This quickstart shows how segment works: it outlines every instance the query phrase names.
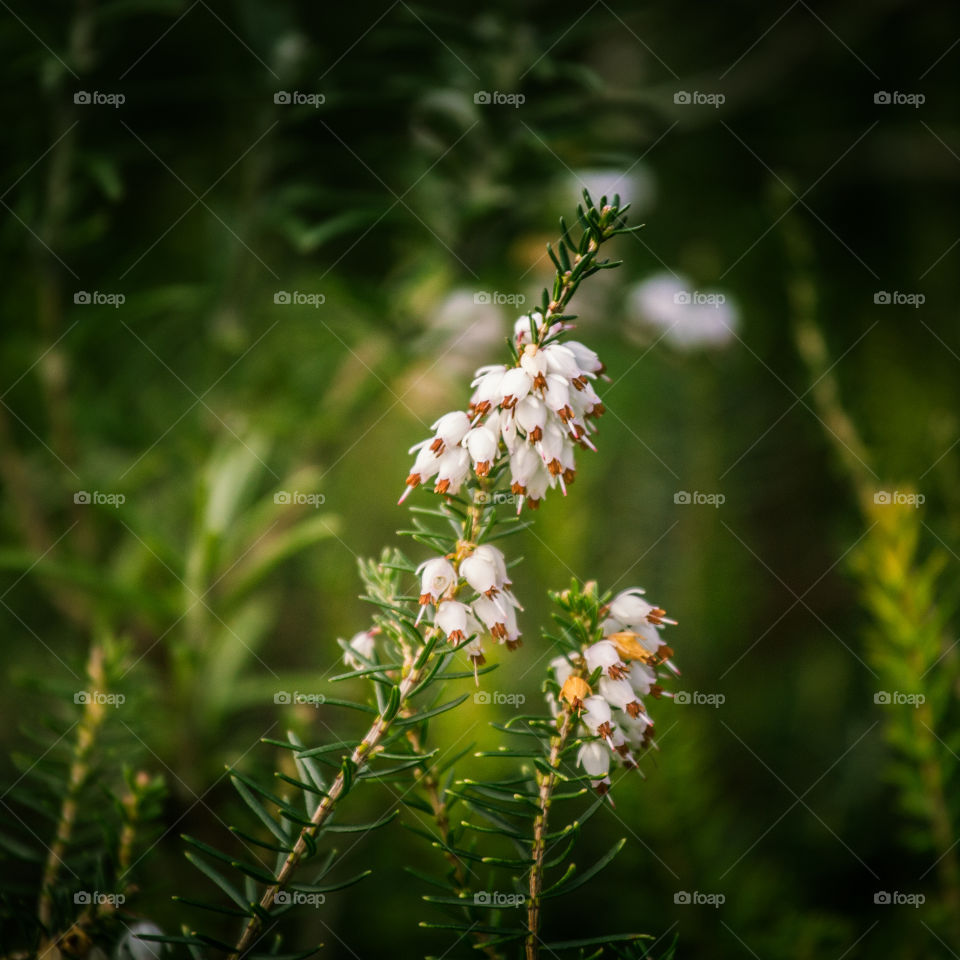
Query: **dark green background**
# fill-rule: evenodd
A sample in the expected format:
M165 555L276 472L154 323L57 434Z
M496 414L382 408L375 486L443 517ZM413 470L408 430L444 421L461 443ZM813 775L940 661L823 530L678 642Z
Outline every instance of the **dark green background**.
M582 861L626 835L629 845L609 872L547 918L558 938L590 935L600 914L606 927L680 936L680 957L946 957L922 911L873 905L876 890L931 891L930 854L911 851L887 776L875 677L863 663L865 619L844 558L865 527L807 391L810 381L793 345L786 289L797 268L784 253L784 227L807 236L822 326L845 402L874 456L878 490L912 485L926 496L923 537L957 558L958 322L960 147L956 102L960 10L951 4L498 3L485 5L201 3L18 4L0 12L5 117L0 127L3 509L4 748L16 748L18 723L48 709L66 726L77 717L70 693L97 630L128 636L138 664L124 682L141 693L122 718L147 742L142 764L170 781L163 837L146 863L136 909L173 931L178 921L168 895L205 885L180 854L181 831L221 841L238 804L221 772L226 761L265 771L275 758L254 740L290 725L269 691L312 688L339 656L334 640L366 625L354 558L377 553L406 521L394 504L409 460L405 452L436 416L465 402L468 369L502 355L496 338L454 364L430 321L451 290L540 294L547 260L532 269L561 214L571 215L580 171L638 167L656 187L638 214L647 229L612 245L625 266L583 287L579 336L602 354L612 378L596 456L585 456L569 498L549 497L533 530L509 546L526 557L516 576L527 642L492 675L499 689L539 697L547 591L577 576L620 588L639 583L681 623L671 632L683 689L725 694L722 708L655 703L662 751L646 765L648 780L617 783L615 812L593 819ZM241 617L214 585L193 626L198 662L175 682L170 652L190 624L189 557L212 548L222 573L284 513L270 510L273 491L306 466L333 534L279 565L255 586L261 657L283 684L251 656L232 674L206 660L219 623ZM356 844L350 860L376 874L305 919L294 941L325 940L329 957L442 954L448 943L415 927L430 911L400 866L434 856L396 824ZM683 353L640 334L627 306L630 285L667 268L739 304L741 331L724 350ZM266 502L264 525L212 544L200 521L211 475L250 446L262 463L249 470L240 515ZM469 705L442 729L491 746L494 709ZM74 506L78 489L125 493L121 509ZM277 89L324 93L322 108L275 106ZM721 108L674 105L678 89L725 93ZM674 505L677 489L724 493L723 507ZM74 305L77 290L124 293L122 308ZM73 105L76 90L124 93L123 107ZM524 93L522 107L474 105L478 89ZM875 292L923 292L920 309L874 305ZM678 890L725 894L723 908L674 905ZM324 294L320 308L274 305L278 289ZM924 93L923 107L874 105L878 90ZM292 721L319 742L327 719L305 707ZM61 588L83 608L68 616L51 601ZM380 813L390 798L371 789L359 805ZM45 534L29 539L33 510Z

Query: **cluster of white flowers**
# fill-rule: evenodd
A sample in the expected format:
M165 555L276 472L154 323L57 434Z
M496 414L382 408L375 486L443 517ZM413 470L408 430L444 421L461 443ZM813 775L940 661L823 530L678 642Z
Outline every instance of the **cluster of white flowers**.
M550 666L560 690L560 699L578 714L586 733L597 738L582 744L578 754L578 762L592 780L593 787L601 794L606 793L611 783L609 774L614 759L629 769L639 767L633 753L654 744L652 737L654 723L644 707L644 697L668 696L657 682L656 668L661 664L678 673L670 659L672 651L661 638L662 625L676 623L665 618L665 611L646 602L639 588L633 588L617 595L610 604L603 625L603 639L585 648L580 655L556 657ZM599 670L597 689L593 691L587 679ZM559 706L553 694L547 696L553 713L559 712Z
M525 501L535 509L549 489L559 485L566 495L566 485L575 480L575 447L596 450L589 437L596 429L592 421L605 411L591 382L605 370L596 353L577 341L555 339L570 327L558 322L546 329L541 314L521 317L515 325L515 340L519 358L515 366L495 365L478 368L468 409L444 414L433 426L434 435L410 449L417 452L400 503L414 487L433 479L435 493L457 494L473 469L478 477L488 476L498 463L504 450L509 460L512 493L517 497L517 513Z
M521 606L511 591L503 552L485 543L475 546L461 544L456 566L448 557L436 557L422 563L417 570L421 577L418 623L428 609L433 608L433 623L444 635L448 641L464 649L477 668L485 662L482 640L488 638L513 650L521 643L516 613ZM467 588L476 595L465 602L455 597Z

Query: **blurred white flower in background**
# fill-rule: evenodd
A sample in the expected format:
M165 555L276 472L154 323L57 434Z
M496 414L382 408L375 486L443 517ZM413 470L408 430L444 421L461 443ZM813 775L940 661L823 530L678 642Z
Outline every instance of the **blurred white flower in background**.
M687 350L723 347L733 338L739 327L739 308L724 292L713 290L700 290L686 277L664 272L656 274L637 284L628 292L627 305L628 317L639 325L647 328L677 348Z
M656 181L652 172L642 164L638 163L625 170L613 168L607 169L601 168L576 171L567 180L571 200L575 203L582 203L582 190L586 189L595 203L599 203L601 196L607 196L611 201L614 195L619 194L621 205L632 204L634 214L647 211L654 206L656 197Z
M472 370L476 364L475 357L501 345L506 334L506 319L502 308L491 300L489 292L460 289L455 289L441 302L430 317L428 325L432 332L442 335L439 351L444 357L442 366L458 374Z

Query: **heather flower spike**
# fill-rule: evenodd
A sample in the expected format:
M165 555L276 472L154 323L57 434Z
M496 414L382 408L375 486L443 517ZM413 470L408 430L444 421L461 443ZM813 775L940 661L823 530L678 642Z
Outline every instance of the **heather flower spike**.
M673 654L659 635L664 624L673 624L664 611L642 599L643 591L637 588L624 591L608 602L601 603L592 584L582 591L575 587L555 597L567 614L575 616L582 630L564 632L570 647L550 662L547 697L552 713L562 706L572 716L580 735L586 738L578 754L578 761L596 790L604 795L610 788L609 767L614 764L639 771L637 757L648 747L657 748L653 738L654 721L647 710L646 699L668 696L658 682L657 668L660 664L676 672L668 658ZM585 635L599 638L585 644L581 638Z
M411 448L418 451L399 502L405 500L413 488L435 477L434 492L441 494L457 494L471 466L478 478L495 475L501 463L509 467L510 489L516 498L518 514L524 503L536 510L548 490L558 486L565 496L576 475L576 449L597 450L590 436L596 433L595 421L605 410L592 384L605 368L594 351L580 342L560 339L573 325L562 323L545 324L541 313L519 318L515 328L516 357L513 366L498 365L481 367L476 372L468 408L443 415L434 426L434 436Z

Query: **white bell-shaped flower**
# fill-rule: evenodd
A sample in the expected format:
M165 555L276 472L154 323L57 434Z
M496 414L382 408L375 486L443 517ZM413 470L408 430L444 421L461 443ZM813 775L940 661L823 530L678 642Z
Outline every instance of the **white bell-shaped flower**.
M430 479L439 471L441 464L441 459L432 451L428 445L421 445L414 463L406 480L406 488L400 498L398 504L403 502L409 494L417 485Z
M524 432L530 441L535 442L542 438L543 428L547 420L548 410L544 402L534 394L530 394L517 404L515 410L515 422Z
M629 681L638 696L642 697L650 694L653 689L657 686L656 679L657 681L656 673L642 661L634 660L630 662L629 671Z
M470 556L461 561L460 568L460 573L472 588L481 594L491 597L496 594L503 585L504 579L500 573L500 567L495 556L487 551L482 551L478 548Z
M477 371L477 376L471 385L475 388L470 403L471 412L476 416L482 416L493 406L499 403L501 395L500 386L507 368L502 365L494 365L481 368Z
M543 392L543 400L548 409L556 414L564 423L575 415L570 403L570 391L568 381L564 378L555 374L549 374L546 379L546 386Z
M481 477L489 474L491 466L495 460L499 446L499 439L496 433L485 425L481 425L470 430L465 436L464 441L469 454L473 461L476 474Z
M529 376L535 389L543 389L546 385L545 377L548 371L547 356L544 350L540 350L535 344L527 343L520 356L520 364Z
M460 444L470 427L469 417L462 411L453 411L439 418L432 426L435 436L431 444L431 449L438 453L442 452L445 446L455 446Z
M468 621L469 607L458 601L450 599L446 599L439 604L434 621L437 627L444 632L448 641L455 644L463 643L468 637Z
M508 370L504 375L499 386L499 390L501 397L500 405L505 409L511 409L518 402L528 395L533 385L532 377L521 367L515 367Z
M611 783L609 771L611 756L610 750L603 744L595 741L582 745L578 753L577 761L591 779L591 786L602 796L608 793Z
M488 563L493 565L496 572L498 586L509 586L510 584L507 571L506 562L503 552L498 548L489 544L480 544L475 549L472 556L478 557Z
M588 646L584 652L588 671L592 674L597 668L601 668L604 674L613 679L621 679L627 674L627 667L622 661L615 645L606 639Z
M610 616L626 625L634 625L645 621L653 607L641 596L646 592L639 588L631 588L620 593L612 600L609 606Z
M570 340L565 340L563 346L573 353L576 362L581 371L587 374L598 375L605 371L605 366L600 360L596 352L578 341Z
M632 685L628 679L619 679L615 680L606 676L601 676L599 683L599 693L613 706L627 713L631 716L636 717L643 711L643 707Z
M562 688L567 679L577 670L566 656L559 656L550 661L549 668L553 673L558 685Z
M443 557L436 557L422 563L417 570L421 577L421 589L419 601L422 606L430 604L436 605L442 596L457 580L457 572L449 560Z
M502 607L486 596L481 595L473 601L472 608L475 615L483 624L493 637L502 642L507 638L507 619Z
M459 490L470 471L470 457L468 451L462 447L458 446L448 448L441 458L434 492L455 495Z
M592 734L607 738L611 737L612 729L612 713L610 705L602 695L592 695L583 700L582 720Z
M564 344L554 343L543 348L547 363L547 369L550 374L558 375L566 380L571 381L581 376L581 370L574 353Z

